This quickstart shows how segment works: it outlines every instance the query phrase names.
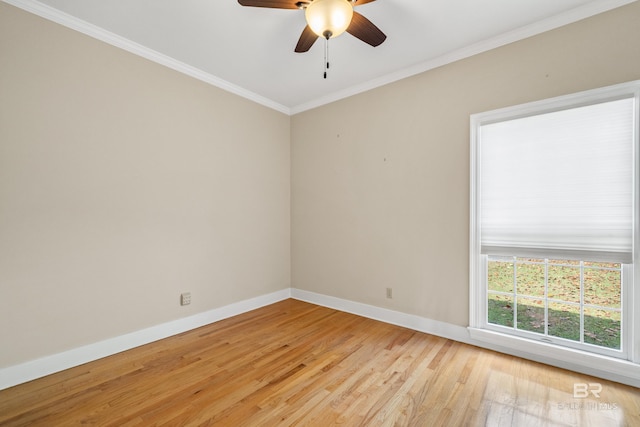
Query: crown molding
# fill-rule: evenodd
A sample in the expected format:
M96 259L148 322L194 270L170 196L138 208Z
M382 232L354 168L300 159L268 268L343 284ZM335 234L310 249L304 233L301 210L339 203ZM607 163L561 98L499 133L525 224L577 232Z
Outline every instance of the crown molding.
M291 107L291 115L297 114L315 108L377 88L472 56L515 42L594 16L637 1L638 0L603 0L593 2L573 9L561 14L536 22L462 48L441 56L360 84L341 91L337 91L312 101Z
M274 101L240 87L220 78L142 45L61 11L34 0L0 0L6 3L96 39L134 54L199 80L221 89L252 101L290 116L291 112L289 108Z
M79 19L35 0L0 0L41 17L59 24L177 71L224 90L288 115L293 115L344 99L463 59L521 40L624 6L639 0L602 0L589 3L566 12L479 42L427 61L415 65L321 97L292 107L286 106L184 63L87 22Z

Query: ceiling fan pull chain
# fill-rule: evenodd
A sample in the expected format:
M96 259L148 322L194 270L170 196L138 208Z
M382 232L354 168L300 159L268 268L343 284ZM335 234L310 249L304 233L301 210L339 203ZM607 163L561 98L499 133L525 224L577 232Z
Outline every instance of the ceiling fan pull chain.
M326 42L326 68L328 69L330 68L329 59L329 39L327 39Z
M325 67L324 68L324 79L328 78L327 77L327 71L329 67L328 56L328 50L329 38L326 38L325 41L324 63Z

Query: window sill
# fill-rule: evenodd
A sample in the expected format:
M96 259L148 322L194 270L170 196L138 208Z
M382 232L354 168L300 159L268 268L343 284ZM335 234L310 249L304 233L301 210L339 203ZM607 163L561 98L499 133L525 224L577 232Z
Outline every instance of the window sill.
M596 354L574 349L562 347L544 342L509 335L498 332L477 328L469 327L468 332L473 344L486 348L562 368L615 381L640 388L640 365L626 360Z

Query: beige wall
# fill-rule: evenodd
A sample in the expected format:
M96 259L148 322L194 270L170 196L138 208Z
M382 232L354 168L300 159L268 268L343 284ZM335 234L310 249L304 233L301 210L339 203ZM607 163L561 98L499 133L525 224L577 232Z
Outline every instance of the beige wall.
M632 5L317 109L288 117L9 6L0 2L0 344L0 368L55 353L291 286L466 326L468 307L469 114L640 78L640 3ZM193 304L180 308L177 297L184 291L192 291ZM385 287L394 288L394 299L385 299Z
M0 2L0 349L0 368L290 287L290 121L288 117ZM194 302L186 307L179 306L179 294L190 290Z
M469 114L632 80L640 79L640 2L376 89L293 117L292 125L292 287L388 308L462 326L468 325L469 181ZM385 299L385 287L393 287L393 300Z

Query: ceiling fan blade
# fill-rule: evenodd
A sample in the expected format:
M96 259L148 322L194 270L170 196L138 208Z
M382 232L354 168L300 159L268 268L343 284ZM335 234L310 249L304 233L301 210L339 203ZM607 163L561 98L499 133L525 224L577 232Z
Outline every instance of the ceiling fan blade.
M238 0L238 3L243 6L258 7L270 8L283 9L298 9L297 0Z
M311 30L311 28L307 25L303 31L299 39L294 52L300 53L307 52L312 46L319 37Z
M357 38L375 47L380 45L385 41L387 36L376 26L366 18L354 10L352 20L346 31Z
M357 6L369 3L374 1L376 0L356 0L356 1L352 3L354 4L352 5Z

